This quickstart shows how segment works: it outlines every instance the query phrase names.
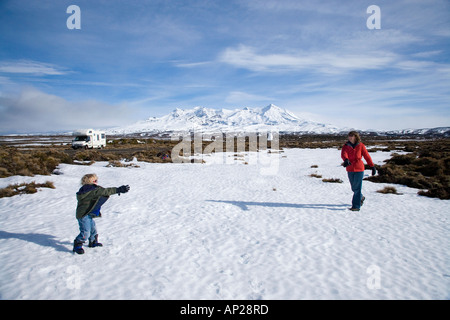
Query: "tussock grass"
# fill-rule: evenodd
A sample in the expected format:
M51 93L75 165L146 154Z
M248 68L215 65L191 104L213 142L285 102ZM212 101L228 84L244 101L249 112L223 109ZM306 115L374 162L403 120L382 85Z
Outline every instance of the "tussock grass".
M401 195L401 193L398 193L396 188L395 187L387 186L386 187L382 189L377 191L378 193L387 194L392 194Z
M47 181L47 182L39 184L34 182L28 183L23 183L19 184L9 185L7 187L3 188L0 189L0 198L7 197L11 197L15 195L22 194L32 194L37 192L39 187L40 188L48 188L55 189L53 182L49 181Z
M324 182L329 183L343 183L343 181L341 179L337 178L326 178L321 180Z
M117 161L124 160L129 161L135 158L139 161L163 163L172 163L171 149L181 141L172 141L167 139L141 138L122 138L114 138L103 150L92 150L74 151L68 146L43 146L22 148L0 145L0 178L16 175L28 176L52 174L60 163L89 165L97 161L105 161L117 166ZM378 172L376 176L365 178L373 182L405 185L409 187L420 189L419 194L424 196L435 197L442 199L450 199L450 138L424 140L423 138L412 140L388 137L364 136L362 140L371 152L380 151L384 152L397 151L407 152L407 154L395 154L381 166L376 166ZM347 137L340 135L318 135L304 136L285 134L280 136L279 148L341 148ZM203 151L212 142L204 140L201 147ZM322 181L340 183L337 179L325 179ZM249 142L246 138L245 145L245 151L249 149ZM237 153L237 142L235 138L234 146ZM191 148L191 155L195 151L192 143ZM224 141L223 150L227 147ZM268 149L272 144L268 142ZM310 167L317 168L317 164ZM310 176L320 178L314 174Z
M109 161L108 165L105 167L122 167L135 168L139 168L140 166L133 163L127 164L126 162L125 164L121 162L116 160L111 160L113 161Z
M0 149L0 178L16 175L27 176L33 176L37 174L44 175L48 175L56 168L59 163L73 163L72 158L65 152L49 148L43 151L39 150L28 153L18 151L18 149L13 147L8 147L2 146Z
M394 153L390 159L386 160L384 165L376 167L379 175L368 177L367 180L374 182L399 184L414 188L421 189L418 194L424 196L433 197L441 199L450 199L450 139L440 139L442 140L427 141L426 143L420 144L415 148L410 148L413 152L406 154L400 154Z

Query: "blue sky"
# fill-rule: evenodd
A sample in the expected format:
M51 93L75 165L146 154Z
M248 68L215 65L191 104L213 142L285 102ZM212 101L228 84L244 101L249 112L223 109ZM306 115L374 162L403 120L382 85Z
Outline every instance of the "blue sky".
M102 128L129 124L153 116L161 116L177 108L189 109L194 107L223 108L263 107L272 103L310 120L346 127L365 129L394 129L450 126L450 2L446 0L371 1L353 0L340 1L328 0L321 1L279 0L116 1L70 0L46 1L0 0L0 133L68 131L81 127ZM375 3L381 10L381 29L367 29L366 21L371 15L366 9ZM77 5L81 11L81 29L67 29L66 21L72 15L65 12L70 5Z

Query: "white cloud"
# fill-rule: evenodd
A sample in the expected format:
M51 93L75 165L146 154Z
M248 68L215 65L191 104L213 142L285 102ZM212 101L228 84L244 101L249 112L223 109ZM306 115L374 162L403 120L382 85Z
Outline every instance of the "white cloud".
M375 2L382 10L382 30L367 30L366 23L368 2L332 0L322 1L287 0L186 1L175 3L169 1L131 2L108 1L108 6L93 2L82 4L82 29L75 33L65 27L65 10L60 14L54 3L30 4L23 0L5 3L7 10L0 11L0 26L4 27L0 66L0 131L11 123L13 127L30 128L42 122L44 128L59 123L64 128L80 122L80 114L93 123L98 120L114 124L127 116L121 107L121 101L125 101L135 117L155 115L156 110L163 116L169 108L198 106L225 107L274 103L287 108L308 105L306 112L320 112L332 119L334 109L344 110L348 105L357 108L368 105L379 110L417 108L442 119L441 110L448 107L450 65L446 56L449 31L448 13L450 8L448 0L413 1L405 0ZM389 114L384 121L400 127L402 118ZM363 118L372 119L372 110L364 109ZM21 89L28 85L35 86L34 95L31 88ZM417 115L417 126L421 125L421 117Z
M5 73L33 74L36 75L64 75L68 73L68 72L57 66L52 64L33 61L27 60L22 61L6 62L0 63L0 72Z
M81 127L87 127L102 128L116 126L130 123L131 110L126 105L111 105L101 102L93 100L75 101L68 101L58 96L45 93L34 88L30 87L22 90L21 92L13 94L4 94L0 95L0 108L1 112L0 121L0 131L4 133L25 133L36 132L69 131Z
M266 102L266 104L268 104L275 99L265 96L257 95L239 91L233 91L228 94L228 95L225 100L226 103L237 104L239 107L253 103L257 103Z
M227 48L219 57L220 62L229 64L239 68L248 69L254 71L265 71L276 72L290 70L311 70L323 73L333 73L364 69L376 69L388 66L395 62L397 56L387 52L383 52L368 54L348 54L315 52L298 52L298 54L270 53L265 54L257 53L255 49L247 46L242 45L236 48Z
M206 66L211 64L211 61L205 61L203 62L194 62L190 63L186 62L176 62L175 66L182 68L190 68Z

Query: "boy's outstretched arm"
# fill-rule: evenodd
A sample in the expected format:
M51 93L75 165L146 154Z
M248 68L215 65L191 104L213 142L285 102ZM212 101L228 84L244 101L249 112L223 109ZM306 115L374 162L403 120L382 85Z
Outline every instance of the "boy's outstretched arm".
M118 195L120 196L121 193L126 193L130 190L130 186L128 185L123 185L121 186L117 188L116 187Z

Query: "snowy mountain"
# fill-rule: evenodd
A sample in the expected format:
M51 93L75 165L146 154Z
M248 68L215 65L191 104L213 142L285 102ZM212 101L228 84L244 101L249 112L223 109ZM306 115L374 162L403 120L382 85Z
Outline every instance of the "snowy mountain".
M223 109L218 110L210 108L198 107L186 110L180 109L176 109L167 115L159 118L153 117L126 127L113 128L107 131L108 134L123 134L142 133L159 132L182 131L225 132L248 132L269 131L292 132L315 133L336 133L345 130L333 126L302 119L287 110L272 104L264 108L246 108L233 110Z
M422 135L437 136L450 137L450 127L437 127L435 128L411 129L407 129L390 131L385 132L385 134L390 135Z

